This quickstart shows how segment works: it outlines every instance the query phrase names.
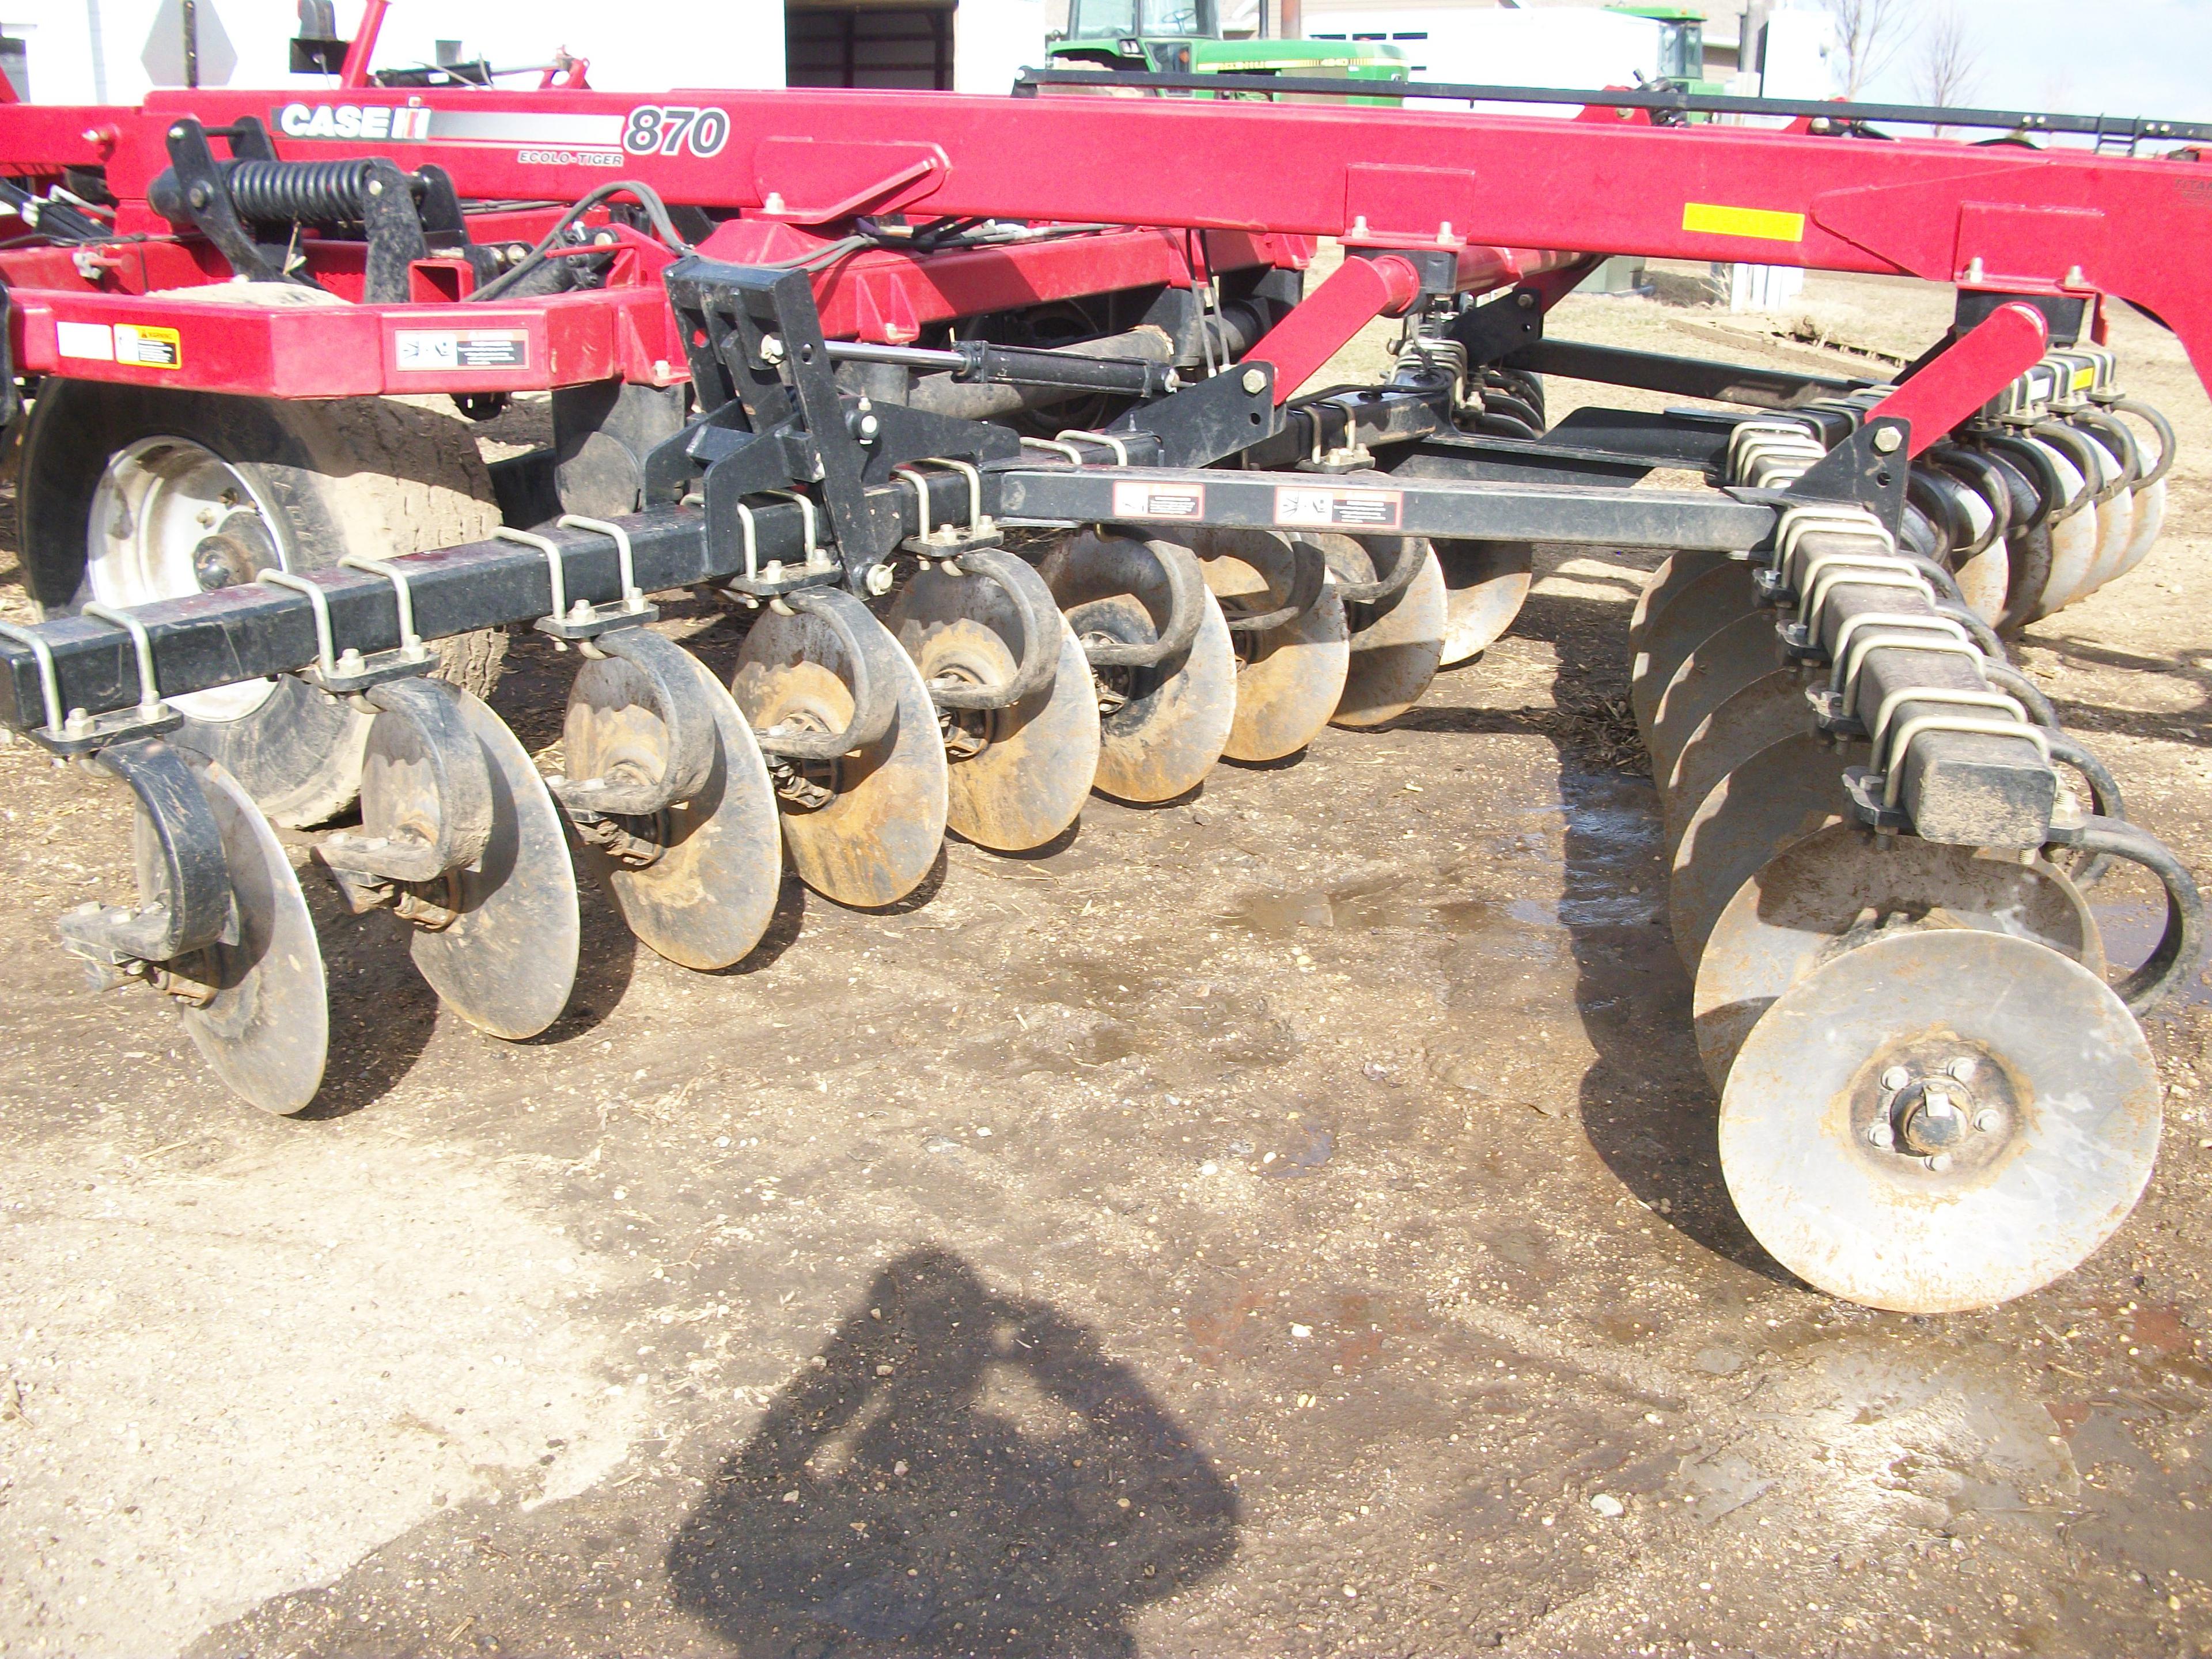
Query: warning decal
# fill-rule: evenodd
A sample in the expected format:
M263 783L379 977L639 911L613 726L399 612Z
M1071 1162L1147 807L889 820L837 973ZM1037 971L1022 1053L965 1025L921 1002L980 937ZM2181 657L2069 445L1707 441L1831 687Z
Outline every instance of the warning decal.
M528 365L528 335L525 330L397 330L395 368L404 372L448 372L523 368Z
M161 369L175 369L182 367L181 341L178 329L131 324L104 325L60 320L58 324L58 347L60 356Z
M1276 488L1274 522L1283 526L1350 530L1395 530L1401 523L1402 491L1380 489L1299 486Z
M115 359L118 362L148 368L174 369L182 366L180 334L175 328L118 324L113 325Z
M1203 485L1168 485L1144 483L1115 482L1113 488L1113 517L1116 519L1151 520L1195 520L1203 514L1205 496Z

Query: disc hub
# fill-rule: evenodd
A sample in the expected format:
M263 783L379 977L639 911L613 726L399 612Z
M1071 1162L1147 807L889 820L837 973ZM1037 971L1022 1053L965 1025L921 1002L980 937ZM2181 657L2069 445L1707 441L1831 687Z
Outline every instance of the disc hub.
M1984 1054L1941 1040L1911 1044L1908 1057L1882 1056L1867 1094L1860 1138L1871 1152L1896 1161L1914 1160L1937 1175L1981 1168L1995 1158L2009 1141L2019 1115L2004 1070Z

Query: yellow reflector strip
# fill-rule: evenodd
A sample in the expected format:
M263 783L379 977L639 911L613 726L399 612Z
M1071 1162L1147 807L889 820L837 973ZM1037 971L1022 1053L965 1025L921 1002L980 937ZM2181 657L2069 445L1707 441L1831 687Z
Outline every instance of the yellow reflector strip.
M1689 232L1800 243L1804 240L1806 216L1798 213L1692 202L1685 204L1681 228Z

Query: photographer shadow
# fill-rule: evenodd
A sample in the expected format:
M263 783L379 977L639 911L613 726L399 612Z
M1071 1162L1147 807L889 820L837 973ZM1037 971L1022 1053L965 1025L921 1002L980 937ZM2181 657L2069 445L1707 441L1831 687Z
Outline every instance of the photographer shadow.
M775 1397L754 1437L730 1458L671 1543L666 1561L676 1600L750 1659L890 1653L1117 1659L1137 1652L1129 1615L1200 1583L1225 1565L1236 1550L1238 1504L1233 1488L1127 1367L1109 1358L1093 1335L1046 1305L996 1293L959 1257L924 1248L890 1263L821 1354Z

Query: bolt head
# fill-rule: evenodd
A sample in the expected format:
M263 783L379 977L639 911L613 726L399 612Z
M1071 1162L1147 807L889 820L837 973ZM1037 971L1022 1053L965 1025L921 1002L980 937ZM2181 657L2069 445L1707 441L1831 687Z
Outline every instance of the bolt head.
M1973 1127L1978 1132L1987 1133L1995 1132L2003 1127L2005 1123L2004 1115L1995 1108L1986 1108L1974 1114L1972 1120Z
M1873 447L1878 453L1889 454L1895 453L1901 446L1903 440L1901 432L1894 427L1881 427L1875 432L1872 438Z
M1887 1148L1893 1146L1895 1139L1894 1131L1887 1121L1876 1121L1868 1126L1864 1133L1869 1145L1881 1148Z
M1971 1081L1977 1071L1977 1063L1972 1056L1961 1055L1951 1060L1946 1067L1947 1075L1961 1083Z
M1926 1167L1934 1172L1940 1173L1947 1172L1952 1166L1953 1159L1949 1153L1936 1153L1926 1158Z
M871 594L879 596L888 592L892 585L894 579L892 569L888 564L878 564L871 570L866 580L866 586Z
M1266 389L1267 379L1263 372L1256 368L1248 368L1242 376L1242 386L1248 394L1257 395Z
M1911 1079L1911 1074L1906 1067L1900 1066L1893 1066L1882 1072L1879 1082L1883 1089L1893 1091L1903 1089Z

